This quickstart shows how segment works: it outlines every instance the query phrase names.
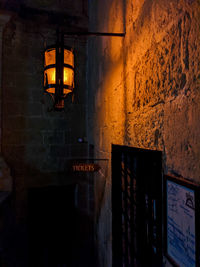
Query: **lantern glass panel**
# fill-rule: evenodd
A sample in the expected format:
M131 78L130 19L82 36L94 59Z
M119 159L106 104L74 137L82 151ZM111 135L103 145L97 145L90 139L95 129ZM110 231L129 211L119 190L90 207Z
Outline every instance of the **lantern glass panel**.
M47 92L51 94L55 94L55 86L54 88L50 88L46 89L46 93Z
M56 64L56 49L54 48L52 48L45 51L45 67L49 65Z
M74 75L74 71L72 69L65 67L64 66L63 77L63 81L64 85L69 85L67 86L73 87Z
M64 64L67 64L73 67L74 67L74 56L72 51L65 49L64 50Z
M55 84L56 82L56 69L54 68L49 68L51 69L46 69L44 72L44 86L46 86L50 84Z
M64 88L63 93L65 95L66 95L72 92L72 91L73 90Z

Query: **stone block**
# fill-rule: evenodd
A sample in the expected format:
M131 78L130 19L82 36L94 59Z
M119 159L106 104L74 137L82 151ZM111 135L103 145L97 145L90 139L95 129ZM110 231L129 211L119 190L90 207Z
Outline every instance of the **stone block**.
M51 120L51 123L54 128L55 126L55 129L60 130L66 130L68 128L68 124L67 124L65 119L64 118L60 119L61 118L56 118L55 120L55 118ZM56 111L51 111L54 112ZM52 115L54 115L53 113Z
M42 73L40 74L34 75L31 73L25 73L27 74L21 73L15 73L15 79L16 85L15 83L16 88L21 88L25 90L26 94L28 94L30 89L28 88L42 88L43 84L43 78Z
M44 140L44 144L49 145L59 145L64 144L64 132L62 131L45 131L43 132Z
M42 87L42 84L40 87L40 90L38 90L38 87L33 87L32 85L29 96L30 101L37 102L38 100L41 104L42 105L43 105L44 91Z
M66 131L65 131L64 137L65 143L66 144L74 143L72 141L72 135L70 130Z
M24 113L28 116L33 117L37 117L42 116L43 111L42 107L42 103L40 101L39 103L39 98L37 102L27 102L26 105L26 110L25 108Z
M51 121L48 119L46 119L41 117L37 118L31 117L27 117L26 120L25 125L26 123L26 129L32 130L30 129L45 130L52 129L51 125Z
M22 116L16 117L6 117L4 113L3 120L3 128L6 130L22 130L26 129L26 118Z
M23 130L8 131L4 132L3 136L3 140L4 144L19 145L33 145L42 144L43 142L43 136L41 132L36 130L31 130L29 131L25 130L21 129Z
M83 144L75 144L71 145L71 156L74 158L87 158L88 156L88 146L89 145L85 144L81 143Z
M4 114L4 116L8 117L23 116L25 107L26 107L27 103L23 101L13 101L11 97L9 100L5 102L3 106L5 116Z
M49 156L54 157L52 158L61 157L66 158L70 156L71 152L71 146L69 145L50 145L50 149Z
M5 156L5 158L8 162L9 164L10 161L15 162L15 161L17 162L21 160L22 161L23 161L26 155L26 147L23 145L4 145L3 143L2 148L3 153Z
M13 189L13 180L11 176L9 167L8 166L4 160L2 156L0 158L0 190L1 192L6 191L7 193L12 191Z
M48 157L48 155L42 163L41 166L41 171L44 173L52 173L56 172L58 168L57 166L58 166L57 162L58 162L56 158Z
M37 102L23 101L21 100L20 95L15 94L14 99L15 97L16 101L13 101L13 97L9 98L8 100L3 103L4 111L4 112L8 117L25 116L38 116L42 116L42 111L43 113L42 107L42 103L38 100Z

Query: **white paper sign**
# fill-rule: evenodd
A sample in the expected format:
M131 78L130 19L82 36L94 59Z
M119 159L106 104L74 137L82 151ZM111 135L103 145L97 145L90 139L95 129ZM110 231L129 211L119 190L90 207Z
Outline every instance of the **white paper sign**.
M170 257L180 266L191 267L195 266L196 259L195 258L196 251L195 250L195 206L194 191L188 188L168 180L167 181L167 252Z

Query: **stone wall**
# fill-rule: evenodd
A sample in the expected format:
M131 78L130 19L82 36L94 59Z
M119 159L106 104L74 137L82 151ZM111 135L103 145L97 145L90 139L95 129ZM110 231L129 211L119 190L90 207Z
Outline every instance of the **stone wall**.
M86 41L84 37L79 39L72 37L65 37L65 44L74 48L75 60L75 96L73 104L70 96L66 99L65 110L61 112L52 111L53 103L50 97L43 94L43 65L45 45L51 45L56 43L56 33L57 23L53 24L52 20L57 16L52 11L49 15L38 10L26 10L31 13L25 16L23 8L21 12L15 13L12 17L4 32L3 45L2 80L2 151L7 163L9 164L15 182L17 217L22 219L26 213L26 197L28 188L41 186L56 185L64 185L72 183L79 183L80 181L74 180L68 169L69 165L68 163L71 158L76 158L87 157L88 153L88 147L87 143L79 143L78 138L86 139ZM82 23L76 19L65 14L69 21L66 25L64 20L62 27L67 31L75 31L84 30L87 25L87 17L85 13L81 18L86 20ZM88 200L88 191L86 191L84 200L80 201L83 207ZM72 14L76 15L76 9Z
M199 46L200 36L199 32L200 26L200 2L186 0L176 1L158 0L154 1L146 0L140 1L134 0L120 1L103 0L99 1L89 1L90 30L104 32L126 32L125 38L111 37L91 37L88 44L89 61L88 65L89 111L89 140L94 146L96 156L111 158L111 144L117 144L159 150L163 151L163 161L164 173L171 173L182 176L193 181L200 182L200 155L199 151L200 145L199 139L200 131L199 123L200 109L200 50ZM104 197L101 203L101 212L97 223L98 231L98 247L100 262L100 266L111 266L112 257L111 248L112 237L111 230L111 181L109 173L102 193Z

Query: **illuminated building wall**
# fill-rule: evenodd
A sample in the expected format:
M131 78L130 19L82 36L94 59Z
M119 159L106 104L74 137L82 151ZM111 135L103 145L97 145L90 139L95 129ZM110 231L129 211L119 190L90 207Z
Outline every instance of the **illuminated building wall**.
M163 151L163 164L164 172L177 174L194 181L200 182L200 126L199 122L200 114L200 50L199 46L200 36L200 2L187 0L177 1L161 0L157 1L119 0L101 0L97 1L90 1L89 11L90 19L90 30L102 32L126 32L125 38L113 37L90 37L88 44L88 86L89 142L93 144L96 157L111 158L111 144L117 144L159 150ZM111 176L109 172L103 191L104 198L99 205L101 206L98 216L97 226L98 232L98 248L101 266L111 266L111 243L112 239L111 222ZM97 185L96 191L100 190Z

